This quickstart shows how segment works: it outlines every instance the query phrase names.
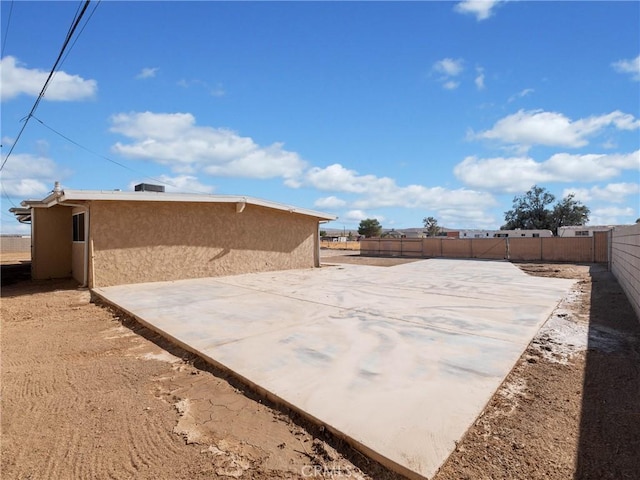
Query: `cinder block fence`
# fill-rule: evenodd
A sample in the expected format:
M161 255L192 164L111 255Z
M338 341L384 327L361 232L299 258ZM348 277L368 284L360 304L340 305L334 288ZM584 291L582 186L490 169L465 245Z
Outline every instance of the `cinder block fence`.
M612 231L611 246L611 269L627 296L639 319L640 319L640 223L635 225L626 227L617 227Z
M609 259L609 232L594 232L594 237L562 238L557 237L545 238L495 238L461 239L444 238L404 239L370 238L361 240L360 245L361 255L376 256L392 256L426 258L440 257L452 258L504 259L520 261L549 261L591 263L607 263Z

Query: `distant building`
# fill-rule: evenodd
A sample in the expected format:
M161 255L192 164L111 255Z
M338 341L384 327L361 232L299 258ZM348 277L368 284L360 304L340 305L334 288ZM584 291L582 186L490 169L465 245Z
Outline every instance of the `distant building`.
M594 232L609 231L616 227L609 225L607 226L566 226L558 228L558 237L592 237Z
M327 242L347 242L349 237L343 236L324 235L326 236L321 237L321 240Z
M391 230L387 230L385 231L381 234L381 238L407 238L407 235L403 232L398 230L392 229Z
M532 229L530 230L520 229L514 230L459 230L459 238L463 239L468 238L537 238L552 237L553 233L549 230L541 230Z

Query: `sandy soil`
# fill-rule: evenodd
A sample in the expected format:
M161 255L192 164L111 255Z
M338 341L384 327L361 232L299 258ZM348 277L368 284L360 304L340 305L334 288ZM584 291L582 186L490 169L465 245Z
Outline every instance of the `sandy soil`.
M30 262L31 258L30 252L2 252L0 255L0 264L5 265L12 265Z
M3 266L2 312L2 419L1 466L3 478L170 478L174 479L223 478L362 478L381 479L397 477L340 442L289 413L278 410L228 378L135 323L89 302L89 293L70 281L32 282L19 279L12 284ZM575 278L580 281L539 333L502 386L437 475L436 480L463 479L497 479L636 478L640 466L640 325L613 276L598 266L520 264L530 274ZM403 260L336 256L322 261L390 265Z

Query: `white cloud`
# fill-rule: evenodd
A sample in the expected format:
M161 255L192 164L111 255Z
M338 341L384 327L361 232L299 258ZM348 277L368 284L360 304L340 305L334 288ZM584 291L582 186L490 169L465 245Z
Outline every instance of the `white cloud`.
M592 201L603 201L613 203L623 203L629 195L640 195L640 184L634 183L613 183L603 186L605 187L595 186L588 189L584 188L573 188L563 189L563 197L573 193L577 199L584 203Z
M441 74L448 76L458 76L464 69L464 61L461 59L457 59L445 58L438 61L433 65L433 70Z
M632 59L625 59L612 63L614 70L620 73L627 74L627 73L631 75L632 80L636 81L640 81L640 54L636 58Z
M460 82L450 80L443 83L443 88L447 90L453 90L457 88L460 84Z
M445 89L450 90L456 89L460 83L460 82L453 79L462 73L464 69L464 59L459 59L445 58L434 63L432 71L440 74L439 80Z
M523 98L533 93L534 89L530 88L526 88L508 98L508 102L510 103L520 98Z
M194 116L188 113L170 113L132 112L118 114L111 117L112 130L133 140L127 144L118 142L111 148L114 152L127 157L153 161L168 166L175 172L186 174L201 171L210 175L263 179L281 177L291 186L295 186L297 177L301 175L306 165L297 153L285 150L282 143L277 142L265 147L258 145L249 137L243 137L228 129L196 125Z
M463 209L453 209L443 208L437 212L438 223L442 226L450 228L483 228L492 229L503 222L503 219L497 219L489 214L481 208L470 207Z
M454 173L458 179L473 188L479 188L502 192L517 192L527 188L536 183L542 183L550 180L549 175L543 171L540 164L528 157L522 157L478 159L477 157L472 156L466 158L454 167Z
M472 188L478 188L510 193L523 191L535 184L550 182L596 181L612 178L618 175L624 170L640 169L640 150L627 154L597 154L575 155L564 153L555 154L543 162L537 162L529 157L520 157L479 159L475 157L468 157L454 167L454 173L456 177Z
M321 208L333 209L343 207L348 203L346 201L335 196L330 196L328 197L323 197L318 199L314 202L314 206Z
M375 214L370 214L362 210L349 210L342 216L339 218L342 220L354 222L359 222L365 219L376 219L380 222L383 222L385 218L383 216Z
M478 90L483 90L485 89L485 85L484 81L485 77L484 73L484 69L480 67L476 68L477 75L475 79L475 84Z
M50 72L37 69L30 69L22 67L14 56L7 56L0 60L1 90L1 97L2 101L12 99L22 94L37 97L41 91ZM71 75L59 70L51 81L46 91L44 99L54 101L64 101L85 100L93 97L97 91L97 82L93 80L86 80L77 75Z
M305 175L303 182L319 190L330 191L336 191L354 193L364 193L387 188L395 183L393 179L386 177L378 177L374 175L360 175L354 170L347 169L340 164L334 164L324 168L316 167L309 169Z
M155 77L160 68L156 67L150 68L145 66L135 78L138 79L146 79Z
M17 197L21 199L32 198L43 198L46 194L52 190L54 182L67 175L66 173L57 166L54 161L47 157L28 154L13 154L6 163L4 168L0 174L5 192L9 197Z
M539 110L527 111L521 110L516 113L503 118L496 122L492 129L477 133L471 133L470 138L495 140L508 144L517 144L527 147L535 145L558 146L577 148L588 144L588 138L601 132L606 128L612 126L620 130L632 130L640 128L640 120L635 119L633 115L617 111L598 116L593 116L573 121L560 113Z
M464 218L470 210L477 212L495 205L495 200L490 194L466 189L451 190L440 187L427 187L419 185L398 186L394 179L387 177L378 177L374 175L361 175L357 172L346 168L339 164L335 164L324 168L315 167L308 170L300 184L314 187L320 190L351 193L361 195L352 204L356 212L367 217L366 211L371 209L399 207L404 208L413 208L436 212L447 212L447 218Z
M592 210L593 217L589 223L591 224L595 224L593 220L595 219L599 219L598 223L603 224L616 224L620 221L616 217L635 217L636 212L633 208L629 207L605 207L603 208L597 208Z
M455 12L466 14L471 14L476 16L477 21L481 21L489 18L493 14L493 10L502 0L463 0L454 7Z
M187 193L193 193L208 194L213 193L214 187L200 183L197 177L189 175L168 176L163 174L154 178L165 186L165 190L168 192ZM129 187L132 191L135 186L142 181L134 181L129 183Z

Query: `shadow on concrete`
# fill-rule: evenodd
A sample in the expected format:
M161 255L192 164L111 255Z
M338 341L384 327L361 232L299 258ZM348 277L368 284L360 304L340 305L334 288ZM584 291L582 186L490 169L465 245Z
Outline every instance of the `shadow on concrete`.
M586 358L579 439L575 476L575 480L592 479L640 479L640 322L615 277L609 272L594 269L591 273L592 283L588 347Z

